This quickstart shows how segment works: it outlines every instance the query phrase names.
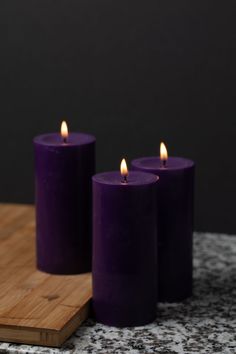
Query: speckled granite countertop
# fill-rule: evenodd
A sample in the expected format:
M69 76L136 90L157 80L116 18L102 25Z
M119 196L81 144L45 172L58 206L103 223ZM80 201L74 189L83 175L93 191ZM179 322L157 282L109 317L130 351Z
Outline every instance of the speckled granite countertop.
M104 354L117 354L122 353L137 354L141 353L146 354L151 353L172 354L176 353L197 354L218 353L231 354L236 353L236 237L232 236L211 234L204 234L196 233L194 239L194 297L180 304L159 304L157 321L149 325L130 329L118 329L97 324L90 320L85 323L76 332L65 344L61 349L11 344L7 343L0 343L0 353L20 353L77 354L97 353Z

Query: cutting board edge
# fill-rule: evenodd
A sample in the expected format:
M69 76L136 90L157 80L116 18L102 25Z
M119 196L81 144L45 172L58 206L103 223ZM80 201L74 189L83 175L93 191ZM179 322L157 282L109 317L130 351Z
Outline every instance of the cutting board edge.
M84 321L88 318L91 311L91 299L92 301L91 297L80 309L80 312L75 314L60 331L60 341L58 346L61 346L79 327Z
M62 345L76 330L88 317L90 310L91 299L89 299L67 323L60 329L43 328L24 326L14 325L0 324L0 341L4 342L17 343L31 345L43 346L54 347L61 347Z

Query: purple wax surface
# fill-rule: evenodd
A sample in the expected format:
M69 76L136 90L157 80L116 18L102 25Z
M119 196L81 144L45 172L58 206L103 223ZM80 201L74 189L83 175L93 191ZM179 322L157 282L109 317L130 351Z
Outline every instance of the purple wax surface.
M134 167L140 168L148 172L156 174L160 169L164 171L175 170L182 170L186 169L191 168L194 166L194 162L191 160L185 158L177 157L169 157L166 163L165 167L163 167L163 164L160 158L161 157L144 157L142 158L136 159L132 161L132 166L136 166Z
M91 225L92 221L92 191L91 178L95 171L95 138L91 135L80 133L70 133L65 144L59 133L43 134L34 139L35 165L35 191L36 213L36 242L37 268L42 271L54 274L77 274L91 271L91 253L92 247L91 243L92 235Z
M92 267L93 281L93 309L96 320L105 324L119 327L143 325L154 320L156 316L156 271L157 267L156 250L156 200L155 195L158 178L154 175L137 172L130 172L127 184L122 183L122 178L119 172L108 172L93 176L93 263Z
M95 137L89 134L81 133L71 132L66 139L66 143L63 142L63 139L60 133L50 133L41 135L34 138L34 143L46 146L54 146L58 148L63 148L66 146L74 147L88 144L96 142L95 141Z
M93 177L93 180L99 183L107 185L115 186L123 188L123 187L130 188L133 186L137 186L141 187L143 185L152 183L156 183L159 178L156 176L152 174L147 174L142 172L130 171L128 176L127 179L127 183L124 182L124 177L122 177L120 173L116 171L112 171L110 172L100 173Z
M158 301L165 302L174 302L181 301L192 295L192 243L193 221L194 181L194 174L195 166L193 161L184 158L176 157L169 157L164 168L159 157L144 157L132 161L132 169L155 174L159 176L157 203L158 207L157 219L158 229Z

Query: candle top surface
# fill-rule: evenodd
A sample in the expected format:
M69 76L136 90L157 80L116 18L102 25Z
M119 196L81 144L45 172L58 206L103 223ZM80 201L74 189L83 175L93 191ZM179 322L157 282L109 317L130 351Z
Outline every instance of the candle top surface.
M165 166L164 167L160 157L155 156L157 157L145 157L136 159L132 161L132 166L150 171L150 174L152 171L161 170L173 170L186 169L190 168L194 166L194 162L192 160L180 157L168 157L167 161Z
M93 176L93 180L99 183L103 184L121 186L131 186L144 185L156 183L158 180L160 178L153 174L139 171L130 171L128 177L127 175L127 180L126 184L124 181L124 177L117 171L112 171L110 172L106 172L97 174Z
M59 132L57 133L50 133L37 136L33 139L34 143L37 144L48 146L69 146L82 145L94 142L96 140L94 136L89 134L76 132L71 132L69 133L67 139L66 137L66 142L63 141L63 138Z

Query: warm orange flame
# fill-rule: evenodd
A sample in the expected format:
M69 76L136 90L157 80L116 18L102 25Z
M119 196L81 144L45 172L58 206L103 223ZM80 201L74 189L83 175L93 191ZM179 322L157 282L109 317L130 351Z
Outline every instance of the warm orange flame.
M167 149L164 143L162 142L161 141L160 148L160 159L163 161L167 161L168 157L168 154Z
M61 125L61 135L63 139L69 138L68 137L68 129L67 124L64 120Z
M128 175L128 170L126 162L127 161L123 158L120 165L120 172L123 177L127 177Z

